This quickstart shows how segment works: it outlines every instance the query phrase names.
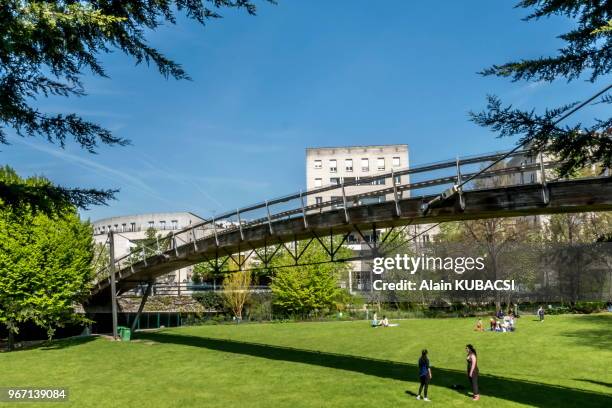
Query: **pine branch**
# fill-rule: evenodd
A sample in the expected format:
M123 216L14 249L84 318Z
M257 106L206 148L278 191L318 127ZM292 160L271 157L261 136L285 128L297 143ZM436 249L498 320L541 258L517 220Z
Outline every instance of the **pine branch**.
M500 99L494 96L489 96L487 106L482 112L470 112L470 117L472 121L480 126L488 128L497 133L499 137L508 137L519 136L518 145L528 146L536 151L541 151L553 157L561 164L558 173L560 177L568 176L585 167L592 165L598 165L603 169L612 167L612 118L605 120L596 120L592 126L583 126L579 123L563 127L555 124L556 120L574 107L576 103L570 104L554 109L548 109L542 114L537 114L534 110L524 111L508 106L503 107Z
M32 185L9 183L0 179L0 207L7 206L17 210L28 208L35 212L41 212L49 215L61 213L65 209L69 207L75 207L83 209L87 209L95 205L107 205L109 200L114 200L118 190L107 190L67 188L50 184L36 185Z

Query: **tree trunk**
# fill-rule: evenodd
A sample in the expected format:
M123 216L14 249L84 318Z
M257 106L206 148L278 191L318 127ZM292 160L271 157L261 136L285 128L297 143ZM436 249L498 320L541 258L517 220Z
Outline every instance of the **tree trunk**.
M14 348L14 340L13 323L11 322L9 322L8 326L7 324L8 332L8 351L12 351Z

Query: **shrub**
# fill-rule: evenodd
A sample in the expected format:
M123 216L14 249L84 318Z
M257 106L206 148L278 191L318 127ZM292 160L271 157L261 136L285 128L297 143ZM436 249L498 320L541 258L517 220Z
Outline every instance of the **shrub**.
M575 312L580 313L588 314L601 311L605 309L605 303L603 302L577 302L574 306L574 308L573 308Z
M218 293L213 291L207 291L203 292L196 292L191 296L207 310L224 311L224 305L222 296Z

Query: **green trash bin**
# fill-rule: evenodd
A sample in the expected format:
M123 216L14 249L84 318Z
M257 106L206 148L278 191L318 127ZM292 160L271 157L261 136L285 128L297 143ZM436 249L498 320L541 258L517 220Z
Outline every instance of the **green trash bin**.
M122 341L130 341L131 339L131 332L130 328L123 326L118 326L118 334Z
M131 339L131 329L126 327L122 330L122 331L120 336L123 342L124 341L130 341Z

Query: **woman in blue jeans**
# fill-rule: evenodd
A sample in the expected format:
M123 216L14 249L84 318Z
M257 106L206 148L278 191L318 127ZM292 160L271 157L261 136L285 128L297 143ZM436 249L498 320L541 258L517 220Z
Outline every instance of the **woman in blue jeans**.
M419 370L419 375L420 385L418 394L416 399L420 401L422 392L424 391L424 401L429 402L428 395L428 384L432 377L431 372L429 361L427 356L428 352L426 349L424 349L420 358L418 362Z

